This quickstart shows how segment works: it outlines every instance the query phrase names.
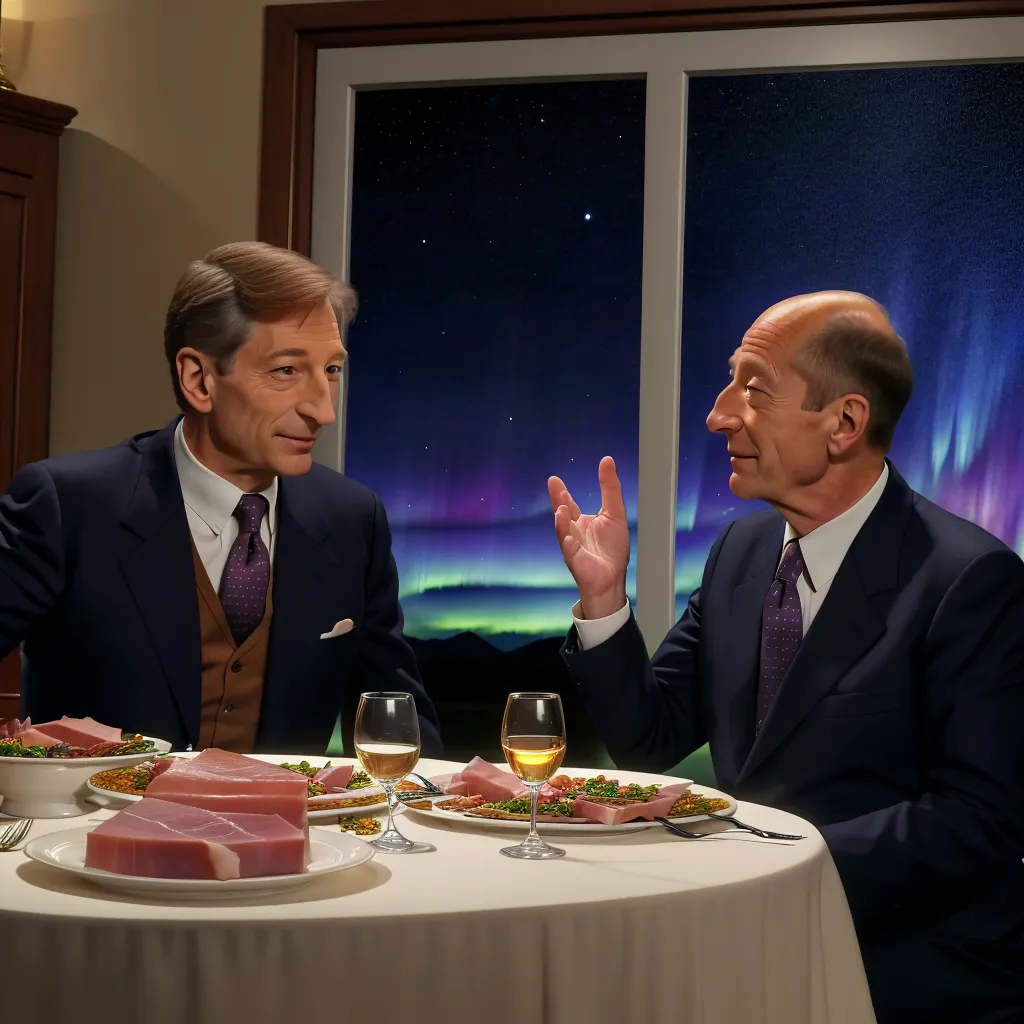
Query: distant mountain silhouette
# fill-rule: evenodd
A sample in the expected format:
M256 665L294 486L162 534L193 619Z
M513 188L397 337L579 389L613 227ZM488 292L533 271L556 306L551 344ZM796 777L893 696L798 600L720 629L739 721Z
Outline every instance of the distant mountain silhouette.
M466 760L477 754L491 760L503 760L499 733L508 693L536 689L561 695L567 730L567 761L582 766L604 754L602 745L585 712L581 697L559 653L565 636L541 638L509 651L503 651L476 633L466 632L444 639L406 638L416 655L426 688L437 708L447 757Z

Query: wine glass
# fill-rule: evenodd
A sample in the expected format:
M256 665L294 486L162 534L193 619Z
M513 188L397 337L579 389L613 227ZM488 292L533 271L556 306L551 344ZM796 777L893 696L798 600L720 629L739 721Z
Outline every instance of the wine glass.
M538 793L541 786L555 774L563 760L566 746L565 729L561 701L558 694L522 692L509 694L503 721L501 740L506 759L513 771L530 789L530 832L520 845L500 849L502 855L519 859L549 859L563 856L566 850L550 846L538 834L536 824Z
M411 842L395 828L393 818L393 793L395 788L415 766L419 760L420 744L418 716L413 696L405 692L369 692L361 694L354 725L354 743L356 754L364 770L385 792L388 808L387 826L383 833L369 844L377 851L390 854L427 852L436 849L431 844Z

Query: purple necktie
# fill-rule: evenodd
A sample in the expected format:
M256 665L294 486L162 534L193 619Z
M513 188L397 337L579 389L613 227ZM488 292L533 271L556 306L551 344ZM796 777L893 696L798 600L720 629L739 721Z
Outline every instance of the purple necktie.
M794 540L787 545L773 582L765 599L763 610L759 681L757 702L756 731L760 730L787 671L803 638L803 621L797 583L804 571L805 565L798 541Z
M231 548L221 579L219 595L225 615L237 645L241 645L263 619L265 613L266 595L270 577L270 555L260 535L260 525L269 508L268 500L260 494L243 494L233 513L239 524L239 533Z

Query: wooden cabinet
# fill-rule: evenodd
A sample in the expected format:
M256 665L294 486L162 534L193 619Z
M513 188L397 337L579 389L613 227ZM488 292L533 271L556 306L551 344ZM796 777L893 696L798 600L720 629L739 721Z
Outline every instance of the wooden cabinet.
M43 458L48 454L53 278L59 135L77 112L70 107L0 89L0 493L5 490L14 471L23 464ZM17 714L20 689L20 658L17 650L0 662L0 719Z

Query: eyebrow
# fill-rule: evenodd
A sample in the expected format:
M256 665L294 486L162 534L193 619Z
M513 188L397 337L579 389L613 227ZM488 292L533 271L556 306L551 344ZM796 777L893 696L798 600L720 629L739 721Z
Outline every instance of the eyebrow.
M275 360L283 358L309 357L309 351L303 348L289 348L276 350L268 354L267 360ZM336 361L340 361L344 359L346 354L344 350L339 348L332 354L330 358Z
M734 374L738 363L743 362L751 364L757 371L773 378L777 377L776 376L769 364L759 356L748 353L739 354L735 353L729 358L728 364L730 372Z

